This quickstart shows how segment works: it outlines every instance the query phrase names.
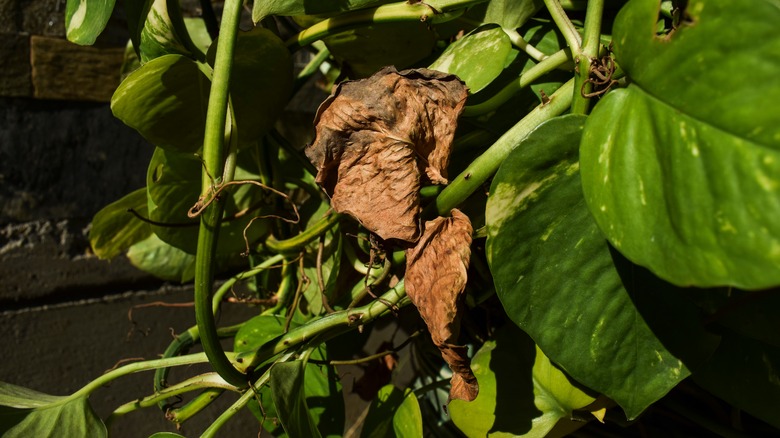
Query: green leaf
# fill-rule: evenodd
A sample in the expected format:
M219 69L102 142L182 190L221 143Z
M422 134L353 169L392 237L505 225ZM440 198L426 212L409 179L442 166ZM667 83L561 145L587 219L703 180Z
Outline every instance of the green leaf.
M691 0L685 12L690 18L669 36L656 36L657 0L632 0L621 10L614 27L615 54L630 79L630 86L607 95L595 108L587 124L581 146L583 188L591 212L611 243L629 259L650 269L657 275L675 284L705 286L732 285L751 290L780 284L780 179L779 86L775 86L780 70L780 8L772 1Z
M258 315L245 322L236 334L234 345L234 349L237 353L249 351L256 351L265 344L283 334L285 322L285 318L280 316L272 315Z
M206 108L210 85L209 80L201 70L206 67L180 55L165 55L151 60L129 75L119 86L112 97L111 106L114 115L129 126L135 129L151 143L159 147L181 152L195 152L202 147L205 124Z
M544 437L562 419L570 417L573 411L591 404L595 399L579 388L562 372L556 368L528 336L514 326L506 326L497 331L495 339L487 341L474 356L471 366L479 382L480 390L476 399L470 403L454 399L448 407L453 421L466 436L507 436Z
M313 15L328 14L359 9L389 2L386 0L321 0L317 1L301 0L268 0L254 3L252 13L252 20L256 23L269 16L273 15L282 16L305 15Z
M393 429L396 437L423 437L423 431L422 415L418 399L412 390L407 388L404 392L404 397L402 402L395 413L392 418Z
M293 84L293 63L289 52L281 39L269 30L259 27L247 32L239 32L236 43L231 76L230 91L238 129L239 147L255 146L257 141L271 129L278 116L283 112L291 93ZM218 43L218 39L210 48L209 54L212 60Z
M68 0L66 5L65 18L65 26L67 39L72 42L83 45L90 45L94 43L96 39L105 27L113 12L115 0Z
M44 407L64 400L66 397L58 396L54 396L43 393L27 388L0 381L0 406L22 409L31 409Z
M576 153L585 117L571 115L558 118L542 125L521 143L501 166L492 184L486 212L488 235L486 249L498 296L511 319L530 335L548 356L579 382L612 398L633 418L666 393L689 374L689 367L698 365L711 354L719 339L703 330L698 309L679 289L659 280L611 251L589 213L581 191Z
M351 78L359 78L368 77L386 65L393 65L400 69L408 67L430 55L434 48L436 41L436 34L426 23L418 22L392 22L390 23L378 23L343 32L323 39L334 58L345 65L344 69L348 71Z
M304 392L309 413L320 434L329 438L337 438L343 435L345 413L341 386L338 382L339 378L333 366L325 366L307 363L304 376ZM249 408L262 424L265 429L274 436L289 436L280 425L279 416L273 400L273 391L266 386L259 391L259 403L253 399L249 404ZM323 360L328 360L324 344L312 352L310 359Z
M491 0L491 1L478 5L467 13L469 17L477 17L484 23L494 23L499 25L504 28L513 30L521 26L525 23L540 9L544 6L543 0Z
M278 363L272 366L270 373L270 385L272 389L274 403L279 419L288 435L294 437L311 437L315 438L321 436L309 411L306 401L304 390L304 375L305 369L303 361L297 360L292 362Z
M186 438L182 435L176 434L177 433L167 432L157 432L150 436L149 438Z
M107 437L106 427L94 412L89 404L87 397L73 398L53 396L0 381L0 433L5 438L16 438L62 436L97 437Z
M411 389L401 390L389 383L380 389L371 404L362 429L361 438L423 437L422 422L422 416L418 400Z
M184 21L178 1L166 0L154 0L146 16L140 35L140 44L139 49L141 62L145 63L160 56L171 54L178 54L194 59L202 60L204 55L192 41Z
M127 24L130 36L130 41L134 51L140 61L141 34L145 26L148 15L154 0L124 0L124 8L127 18Z
M158 224L152 225L152 229L157 236L165 242L190 254L194 254L196 250L199 218L188 218L188 210L197 203L200 196L200 187L202 163L196 156L167 151L157 147L150 163L147 178L147 188L149 211L149 218ZM248 184L243 184L222 192L226 197L224 217L231 219L223 221L219 233L220 237L217 248L217 255L235 255L246 251L245 231L250 245L268 232L269 226L267 221L257 220L247 227L254 217L263 215L265 206L263 202L265 194L261 188ZM236 173L236 180L253 179L257 177L238 167ZM243 211L248 212L237 218L233 217Z
M483 89L495 79L505 69L512 47L509 38L500 26L494 25L486 25L474 30L467 35L450 45L429 68L457 75L469 88L469 93L473 94Z
M134 266L163 280L175 281L183 283L193 279L195 272L195 256L170 245L163 241L149 229L150 234L146 239L131 246L127 252L127 257Z
M132 209L140 215L146 217L148 213L147 208L146 188L141 188L110 204L102 209L94 216L89 233L89 239L93 251L100 259L107 259L115 257L133 245L149 237L152 233L151 229L148 224L144 222L128 211Z
M698 370L693 376L695 382L723 400L780 429L780 417L778 417L778 402L780 398L780 348L734 334L727 334L713 356L702 369Z

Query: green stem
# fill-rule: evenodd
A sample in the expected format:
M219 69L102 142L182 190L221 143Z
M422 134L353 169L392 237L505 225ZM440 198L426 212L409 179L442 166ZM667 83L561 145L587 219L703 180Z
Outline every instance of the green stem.
M581 46L581 38L573 24L568 17L559 0L543 0L556 25L563 35L568 45L573 53L579 53Z
M405 2L394 3L347 13L324 20L304 30L287 41L286 44L291 52L330 35L371 24L379 23L423 21L432 24L442 23L456 18L468 7L486 0L461 0L441 2L433 0L428 1L415 3Z
M194 326L176 336L175 340L167 347L162 357L167 358L174 357L186 352L200 339L198 327ZM156 370L154 378L154 387L155 391L161 391L167 387L167 379L170 369L169 367L161 367ZM234 337L243 323L232 326L219 328L216 332L220 338ZM161 400L159 407L164 410L167 406L166 402Z
M183 423L193 416L195 415L208 406L226 390L219 388L206 388L185 405L178 408L169 410L166 416L175 423L179 424Z
M208 438L216 436L216 432L231 418L238 412L245 407L248 402L255 396L255 391L259 391L263 386L267 384L270 379L270 366L252 385L233 405L222 413L202 434L200 438ZM289 360L294 356L295 352L289 352L282 357L276 362L285 362Z
M587 5L582 48L575 59L578 64L578 73L575 77L575 83L573 100L572 105L572 113L586 115L589 109L590 99L584 95L590 93L592 88L590 83L586 82L589 77L592 60L598 57L600 45L601 24L604 4L604 0L590 0Z
M292 95L295 95L312 75L317 72L322 64L327 60L330 55L329 48L325 47L316 54L297 76L294 83Z
M205 374L193 377L159 391L149 396L122 405L116 409L108 418L106 424L110 423L120 416L139 409L153 406L159 402L165 400L170 397L204 388L217 388L235 391L238 389L226 382L216 373L207 373Z
M224 296L232 287L237 282L255 276L267 270L284 261L284 256L277 254L265 260L265 261L251 269L238 274L225 281L215 293L212 302L215 315Z
M221 33L217 49L208 106L203 148L204 170L203 174L202 191L206 196L213 196L210 175L223 175L224 161L227 155L224 150L225 128L227 117L230 80L233 56L242 6L242 0L227 0L224 5L221 28ZM221 347L217 333L211 301L215 264L216 246L219 228L224 205L224 197L220 197L205 209L201 217L196 258L195 291L195 312L202 345L212 367L229 383L239 387L246 387L246 376L234 368ZM228 181L219 181L220 184Z
M544 75L560 67L568 62L571 58L571 53L569 49L563 49L546 58L523 73L514 81L506 86L492 97L486 101L479 104L465 107L463 114L464 117L470 117L482 115L494 111L499 107L511 99L515 94L535 81Z
M198 353L189 355L170 358L158 359L127 364L106 373L92 381L59 403L63 403L81 397L89 396L93 392L112 381L123 376L139 372L160 368L209 362L205 353Z
M305 246L319 238L319 236L338 223L343 216L334 212L332 212L310 226L301 233L289 239L280 241L271 236L266 240L265 244L268 249L274 252L282 254L291 254L300 252Z
M495 173L500 165L514 148L531 132L541 123L561 114L569 108L571 104L574 80L572 79L559 88L556 92L549 97L549 101L541 104L535 108L497 140L491 147L475 160L459 175L450 184L426 209L424 213L427 217L438 215L448 215L450 211L464 201Z
M273 307L269 308L262 312L263 315L277 315L287 306L289 299L290 291L295 290L296 280L297 280L295 262L290 260L284 260L281 272L281 279L275 295L276 299L276 303Z
M272 357L282 352L311 340L317 336L322 336L322 342L355 327L365 324L385 314L394 306L402 306L401 302L406 296L403 280L394 287L390 289L378 299L364 306L335 312L291 330L276 341L266 344L256 351L240 353L236 360L243 371L248 371Z
M515 29L508 29L504 28L505 33L508 35L512 44L527 54L532 58L540 62L548 56L546 54L527 42Z

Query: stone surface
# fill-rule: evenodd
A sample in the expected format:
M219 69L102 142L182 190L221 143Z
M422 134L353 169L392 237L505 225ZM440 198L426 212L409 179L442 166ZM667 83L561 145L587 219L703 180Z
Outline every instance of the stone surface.
M19 7L19 0L0 0L0 34L15 34L22 31L22 17L21 10Z
M119 83L121 66L123 62L124 48L102 48L76 45L65 40L33 35L31 39L31 51L32 79L35 98L43 99L82 100L90 101L108 102Z
M183 331L195 324L194 309L186 305L192 301L192 290L188 287L167 287L156 291L127 293L105 299L84 300L9 312L0 312L0 354L0 380L56 395L70 394L111 368L120 360L134 358L156 359L172 340L172 335ZM123 377L96 391L89 400L98 415L104 419L119 405L153 393L153 372L144 372ZM116 421L111 430L111 436L115 438L147 437L158 431L177 431L172 423L165 420L162 412L156 406L129 413ZM222 394L214 404L185 424L181 432L187 436L197 436L223 411L238 398L234 393ZM260 425L248 411L243 410L227 423L219 435L227 437L256 437ZM237 305L226 305L221 317L220 325L234 324L252 316L257 310ZM204 365L175 368L170 375L172 382L210 370ZM165 307L159 303L183 303L186 307ZM131 308L134 325L127 317Z
M154 149L135 131L115 119L107 104L44 101L0 98L0 206L0 224L26 222L40 219L53 220L69 218L90 219L100 208L145 185L146 168Z
M17 1L17 7L21 8L22 28L23 31L33 35L44 35L65 37L64 16L65 12L66 0L33 0L31 1Z
M136 269L123 257L118 257L109 262L90 254L87 236L87 220L42 220L20 224L7 224L0 229L0 279L0 306L7 308L22 305L30 301L39 302L43 300L60 301L99 296L114 288L141 289L159 285L161 282Z
M28 35L12 34L1 34L0 39L2 42L0 45L0 63L3 67L0 70L0 96L28 97L32 95L31 69L29 57L30 47L30 39Z

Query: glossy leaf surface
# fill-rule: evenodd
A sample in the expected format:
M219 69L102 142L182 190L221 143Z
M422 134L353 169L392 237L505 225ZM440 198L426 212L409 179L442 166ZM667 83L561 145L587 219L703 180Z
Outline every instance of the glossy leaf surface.
M407 67L431 54L436 41L436 32L423 22L398 22L396 23L377 23L373 25L338 33L323 39L333 56L344 64L344 69L350 72L350 77L356 79L370 76L383 67L389 65L395 65L399 70Z
M273 315L258 315L245 322L236 334L234 350L237 352L253 351L259 349L261 346L282 334L284 330L285 318Z
M563 418L569 418L573 410L582 408L593 402L594 398L574 385L566 375L554 366L523 332L513 326L507 326L498 331L495 339L485 343L472 360L472 366L480 384L480 393L474 401L469 403L457 400L451 401L449 408L453 421L466 436L508 436L543 437Z
M200 196L201 162L196 156L167 151L157 147L151 161L147 176L147 187L149 211L149 218L157 223L151 226L155 234L169 244L191 254L195 254L197 239L199 218L188 218L188 211L197 203ZM224 218L220 231L220 237L217 249L218 254L238 254L246 250L245 231L250 244L268 231L267 220L256 220L247 228L253 217L263 214L261 208L265 194L262 189L253 185L243 184L223 193L231 193L226 197ZM236 176L238 180L255 178L251 174L237 167Z
M134 266L161 279L183 283L193 279L195 272L195 256L173 246L163 241L149 229L150 235L145 239L131 246L127 252L127 257Z
M405 437L416 437L423 436L422 416L419 403L414 393L408 389L404 391L391 384L381 387L370 406L361 433L361 438L382 438Z
M94 412L89 404L87 397L80 397L70 400L65 397L56 397L0 381L0 433L3 437L16 438L60 436L76 436L88 438L98 438L107 437L106 427Z
M68 0L66 4L65 17L65 26L67 39L72 42L83 45L89 45L93 44L98 36L104 29L113 12L115 0Z
M194 45L187 31L178 2L169 0L154 0L146 16L140 35L140 43L139 48L141 62L145 63L160 56L171 54L179 54L194 59L203 59L203 54Z
M119 86L112 97L111 108L115 116L131 127L135 129L151 143L159 147L181 152L195 152L202 147L205 124L206 106L210 86L210 82L197 63L181 55L166 55L151 60L129 75Z
M612 245L633 261L652 270L657 275L675 284L705 286L732 285L751 290L780 284L780 182L780 106L780 87L776 86L780 70L780 8L772 1L689 1L686 11L688 17L677 30L666 36L655 35L658 2L653 0L632 0L620 12L614 27L615 49L618 62L631 79L628 87L609 94L595 107L586 127L581 149L583 186L589 208Z
M246 32L239 32L236 43L232 69L230 89L239 137L239 147L254 146L259 139L269 130L289 99L293 82L292 61L289 52L282 41L268 29L258 27ZM219 40L216 40L209 49L208 58L212 66Z
M506 66L512 47L510 40L501 27L494 25L487 25L477 29L450 45L429 68L457 75L469 87L469 93L475 93L483 89L495 79L503 70Z
M585 119L579 116L564 116L543 124L520 144L502 165L492 184L486 214L488 231L487 254L499 298L511 319L530 335L546 354L579 382L612 398L633 418L666 393L689 374L689 367L700 363L715 349L717 338L706 333L699 322L699 311L671 286L638 269L611 251L587 209L581 190L577 149Z
M94 216L89 234L90 243L93 251L99 258L106 259L112 258L120 254L131 246L149 237L152 233L148 223L144 222L129 212L130 208L143 217L148 216L146 189L141 188L110 204L102 209Z
M313 423L321 435L330 438L337 438L343 436L344 424L344 407L342 390L334 367L314 364L310 362L306 364L303 374L303 385L302 392L306 398L306 404ZM266 386L261 389L258 394L259 401L262 405L262 409L254 398L249 404L249 408L262 424L265 429L274 436L296 436L293 432L287 433L283 427L284 421L280 420L282 412L277 410L275 403L275 393L273 389ZM312 352L310 359L317 360L327 360L326 346L322 345ZM237 347L240 339L237 335ZM283 325L285 318L280 318Z
M285 363L278 363L273 366L270 373L270 384L272 389L274 404L281 423L289 436L303 436L316 438L321 436L308 409L306 402L303 384L305 367L302 361L294 361Z
M493 0L476 6L474 12L469 11L468 15L472 16L480 13L482 22L499 24L501 27L513 30L523 25L537 11L544 6L543 0Z

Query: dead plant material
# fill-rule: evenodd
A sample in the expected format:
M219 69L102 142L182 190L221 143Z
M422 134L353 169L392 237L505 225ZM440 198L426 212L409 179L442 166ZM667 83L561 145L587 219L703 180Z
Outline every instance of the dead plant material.
M441 184L447 184L446 174L457 118L463 109L467 95L467 88L456 76L426 69L397 71L392 67L386 67L367 79L342 83L320 107L315 119L316 135L314 142L304 151L318 170L317 181L332 198L331 206L338 212L349 214L382 239L396 239L414 243L420 236L418 216L420 209L419 188L423 180Z
M473 230L469 218L459 210L453 209L449 218L440 217L425 223L423 234L415 247L407 250L406 287L407 294L420 313L428 328L433 341L452 370L450 398L470 401L476 398L478 391L477 381L470 368L470 361L466 353L466 347L456 345L460 331L461 299L467 280L467 269L470 259L470 248Z

